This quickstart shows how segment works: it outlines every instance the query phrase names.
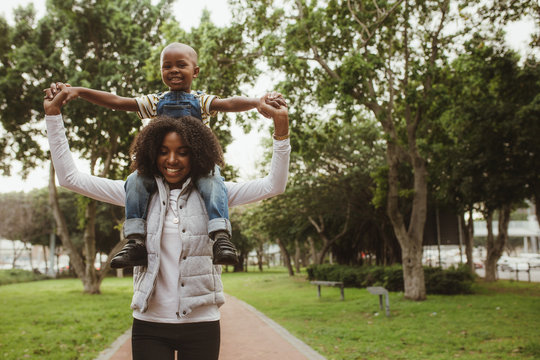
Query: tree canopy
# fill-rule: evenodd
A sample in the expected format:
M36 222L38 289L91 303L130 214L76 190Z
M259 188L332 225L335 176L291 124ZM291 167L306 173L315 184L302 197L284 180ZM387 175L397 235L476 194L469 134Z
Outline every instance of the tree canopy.
M238 95L259 76L262 68L276 77L277 87L289 102L292 146L291 175L286 194L235 214L236 241L243 254L267 241L277 242L285 253L310 253L314 262L326 261L330 253L338 262L359 265L372 260L379 265L403 262L406 298L420 300L426 298L422 266L422 241L429 201L449 205L460 215L472 209L484 209L486 216L528 198L540 199L538 144L540 103L538 61L533 55L523 60L504 46L504 24L531 14L538 25L540 9L536 1L397 0L364 2L345 0L284 1L232 0L234 21L224 28L214 25L205 11L198 27L185 32L171 16L171 0L152 1L110 0L96 2L49 0L46 16L37 21L32 5L16 9L14 27L0 17L0 95L0 120L6 133L0 141L0 168L7 174L15 160L22 162L24 174L47 156L40 142L44 135L41 109L42 89L55 80L131 96L163 90L158 67L161 48L170 41L186 42L198 51L201 74L192 87L224 97ZM134 114L113 111L79 100L70 103L63 111L71 147L89 161L92 174L118 179L126 177L129 145L142 123ZM78 276L89 278L88 292L99 292L99 279L82 265L94 260L98 238L114 243L104 234L121 219L95 222L103 209L93 201L79 200L84 255L79 255ZM231 116L222 113L210 121L223 146L231 143ZM254 112L234 117L246 129L253 125ZM68 247L71 228L61 226L60 212L54 216ZM530 48L538 47L538 34L532 36Z

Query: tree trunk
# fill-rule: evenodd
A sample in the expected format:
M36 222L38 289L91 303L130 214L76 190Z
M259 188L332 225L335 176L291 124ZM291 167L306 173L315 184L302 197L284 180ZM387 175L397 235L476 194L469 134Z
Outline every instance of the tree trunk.
M32 246L31 244L29 248L27 247L27 243L25 240L25 248L27 248L29 255L29 259L30 267L32 271L35 269L33 262L33 251Z
M313 264L318 264L318 258L317 253L314 242L313 238L310 236L309 235L307 239L310 247L312 259Z
M85 229L83 237L84 245L85 269L83 277L81 278L85 292L91 294L100 294L100 287L103 277L99 276L98 272L95 268L96 251L95 242L95 223L97 204L95 200L90 200L87 204L85 211Z
M537 221L540 227L540 209L539 205L540 197L537 195L535 195L534 198L535 213L537 220Z
M466 254L467 264L471 272L473 273L475 272L475 268L473 256L473 252L474 228L474 222L472 214L472 209L469 213L469 218L466 224L466 228L464 232L464 238L466 247L465 250ZM461 218L462 223L465 223L463 214L462 213Z
M311 216L308 216L308 220L309 220L316 230L323 243L322 249L316 257L316 264L323 264L326 254L334 243L346 233L348 227L348 223L350 218L350 207L351 209L350 202L347 206L347 210L345 222L342 231L335 236L331 239L329 239L325 232L325 225L323 216L319 214L319 222L315 221ZM314 246L311 247L314 249Z
M404 282L404 294L405 298L418 301L426 299L426 293L423 266L422 265L422 254L423 250L422 246L424 229L427 211L427 185L426 181L427 175L424 161L418 156L413 157L414 187L414 191L411 216L409 224L407 228L399 207L399 150L397 144L388 141L387 146L387 158L389 166L388 181L388 214L393 226L394 231L402 250L402 259Z
M16 262L23 252L24 252L25 248L22 249L18 251L17 250L15 241L12 241L13 247L13 255L12 268L15 269L16 267Z
M503 252L508 236L508 227L511 207L508 204L499 209L499 217L498 230L499 232L496 238L493 234L492 228L493 212L489 213L486 219L488 233L487 244L487 254L485 264L485 281L492 282L497 280L497 263Z
M238 261L233 267L233 272L243 272L244 270L245 254L241 252L238 255Z
M304 242L303 243L303 249L301 259L302 266L305 267L309 266L310 262L310 257L309 259L310 251L310 246L308 243Z
M295 268L297 273L300 273L300 267L301 252L298 240L295 240L295 253L294 260Z
M263 251L263 246L260 242L258 246L256 249L256 253L258 264L258 268L260 272L263 272L263 255L264 249Z
M42 245L43 260L45 265L45 274L49 274L49 268L47 254L47 249L48 249L46 245Z
M92 294L96 293L95 287L86 278L85 267L83 259L77 251L70 238L70 235L67 227L67 223L59 207L57 191L55 183L55 174L53 165L51 160L49 176L49 200L52 210L56 225L57 233L61 240L62 244L68 255L70 260L70 271L74 270L77 276L83 283L84 291ZM97 293L99 293L99 287L98 285ZM93 267L93 260L90 265ZM85 231L85 237L86 235L86 229Z
M283 259L284 264L287 268L288 270L289 276L294 276L294 272L293 268L291 264L291 261L289 253L287 249L279 238L277 238L276 241L281 251L281 252Z

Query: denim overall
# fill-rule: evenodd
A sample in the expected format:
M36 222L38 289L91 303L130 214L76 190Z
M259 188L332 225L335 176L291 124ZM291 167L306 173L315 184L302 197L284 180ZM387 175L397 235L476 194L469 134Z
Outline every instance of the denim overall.
M123 231L126 238L133 235L142 236L146 235L146 225L147 209L151 194L156 191L155 179L138 175L136 171L129 175L125 183L126 197L126 220L124 224ZM224 230L231 234L231 227L229 219L227 190L221 176L219 167L215 165L214 173L199 179L196 185L204 201L209 218L208 233ZM168 91L159 101L157 107L157 116L168 116L176 118L190 115L202 120L201 108L199 99L193 95L182 91Z

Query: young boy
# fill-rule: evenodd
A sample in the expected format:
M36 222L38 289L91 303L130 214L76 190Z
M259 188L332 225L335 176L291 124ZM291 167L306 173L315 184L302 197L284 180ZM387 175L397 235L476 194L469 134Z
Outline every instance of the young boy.
M192 91L191 87L193 79L198 77L197 54L195 50L186 44L178 43L171 43L164 48L161 54L161 74L163 82L170 90L134 98L128 98L102 91L79 87L69 87L64 90L68 92L66 102L79 97L95 104L113 109L136 112L141 119L154 117L161 115L176 117L191 115L208 124L208 118L219 112L239 112L255 109L260 110L263 99L242 97L236 97L221 99L216 96ZM128 241L121 251L112 258L111 268L121 268L147 264L147 255L145 243L146 229L146 213L150 196L156 189L155 179L141 176L134 172L126 180L126 220L123 227L124 236ZM231 227L228 214L228 205L226 189L218 167L216 166L213 174L198 180L196 185L203 198L209 218L208 233L213 242L213 264L233 265L238 262L236 249L230 240L231 234ZM273 106L286 105L280 94L275 97L266 101Z

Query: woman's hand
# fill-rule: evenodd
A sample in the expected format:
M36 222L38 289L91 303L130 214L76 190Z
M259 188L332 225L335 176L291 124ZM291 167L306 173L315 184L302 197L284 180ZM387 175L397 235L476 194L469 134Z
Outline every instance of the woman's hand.
M281 93L276 92L270 92L261 97L257 106L257 110L258 110L260 114L267 118L272 118L268 111L268 107L262 105L268 105L272 106L277 109L283 106L287 107L287 104Z
M273 107L278 108L281 106L283 106L287 107L287 104L281 93L276 92L272 92L267 94L263 97L263 98L266 104L272 105Z
M275 93L269 93L262 97L260 107L260 113L264 116L273 119L274 123L274 133L276 137L285 136L289 134L289 126L288 109L286 103L281 94Z
M49 89L44 89L45 94L44 97L44 102L43 104L46 115L57 115L61 113L61 107L72 99L74 98L72 93L70 97L70 91L68 90L69 84L59 83L52 83Z

